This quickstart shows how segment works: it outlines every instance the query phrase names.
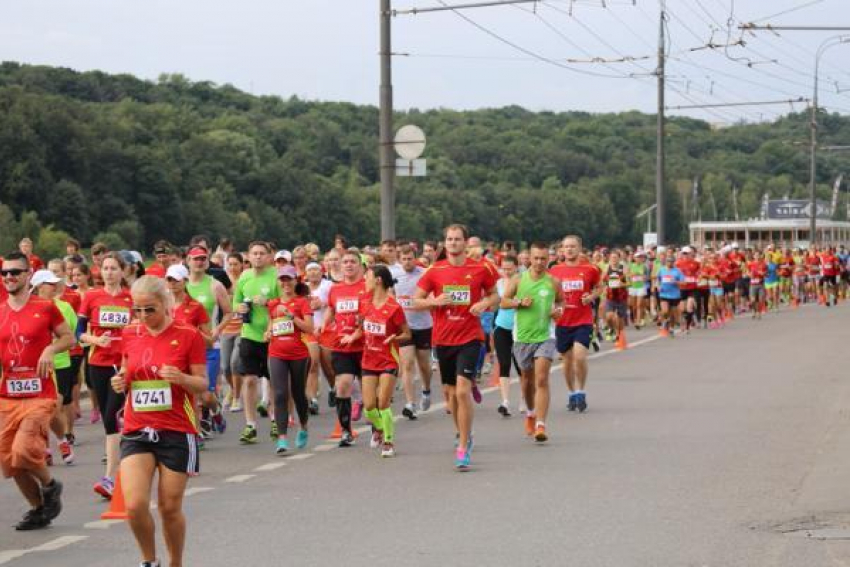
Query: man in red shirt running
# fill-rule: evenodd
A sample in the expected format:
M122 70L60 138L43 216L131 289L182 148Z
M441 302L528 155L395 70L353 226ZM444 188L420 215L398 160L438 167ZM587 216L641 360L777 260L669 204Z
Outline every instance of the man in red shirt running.
M563 239L562 246L564 262L551 267L550 273L560 284L564 299L564 303L556 324L556 348L564 358L563 369L569 394L568 409L572 411L578 410L583 413L587 408L585 389L588 371L587 356L593 330L593 304L603 293L602 279L599 269L581 256L583 242L579 236L569 235Z
M20 531L44 528L61 512L62 484L51 476L45 462L47 431L57 403L57 390L53 359L56 354L68 350L74 342L72 331L54 303L31 295L29 283L32 273L27 257L22 253L15 252L7 256L0 271L8 298L0 307L0 362L2 370L0 381L0 464L4 477L13 478L22 494L32 507L15 527Z
M455 465L460 470L470 467L472 439L473 408L471 394L479 357L485 339L479 318L482 313L496 306L499 300L496 285L499 278L497 271L491 263L473 260L467 256L467 227L454 223L445 229L445 243L446 259L435 262L423 275L417 284L413 307L417 309L431 309L433 316L433 342L435 346L443 385L448 397L448 404L456 427L458 440Z

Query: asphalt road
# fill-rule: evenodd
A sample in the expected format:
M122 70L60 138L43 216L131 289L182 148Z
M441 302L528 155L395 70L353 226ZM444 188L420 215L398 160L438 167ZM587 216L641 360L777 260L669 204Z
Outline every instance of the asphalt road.
M267 424L261 424L262 444L238 447L239 417L232 419L227 435L209 443L201 458L202 475L191 481L185 507L189 523L185 565L282 564L368 566L486 564L490 566L809 566L850 565L850 386L844 357L850 308L843 304L837 308L809 307L768 316L760 322L739 318L720 331L697 331L687 337L656 340L654 332L629 333L633 348L621 353L605 350L591 362L587 414L568 413L564 407L566 392L559 368L553 374L555 404L549 422L550 442L540 447L524 437L521 417L503 419L496 414L497 393L488 393L477 411L472 471L462 474L453 470L453 428L440 408L397 426L397 458L381 460L369 447L365 434L354 448L339 449L321 438L331 430L331 414L326 408L313 424L311 444L307 451L285 458L274 457ZM49 530L18 534L11 527L25 510L11 480L0 484L0 565L84 567L138 565L135 543L123 522L108 524L97 521L104 505L90 490L101 471L100 427L85 425L79 431L78 465L52 469L66 484L66 510Z

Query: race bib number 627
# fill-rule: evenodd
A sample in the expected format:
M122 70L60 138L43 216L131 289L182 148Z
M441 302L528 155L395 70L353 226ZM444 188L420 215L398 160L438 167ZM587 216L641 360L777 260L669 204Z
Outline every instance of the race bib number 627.
M461 285L451 286L448 285L443 287L443 293L447 294L454 305L470 305L471 301L471 294L470 287Z

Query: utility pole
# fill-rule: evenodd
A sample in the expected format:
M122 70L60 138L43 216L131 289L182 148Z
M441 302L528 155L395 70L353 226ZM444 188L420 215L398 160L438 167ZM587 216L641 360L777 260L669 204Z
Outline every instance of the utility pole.
M659 36L657 77L658 87L657 130L657 154L656 177L656 225L657 241L659 245L666 244L666 236L665 215L666 211L664 190L665 172L665 113L665 38L664 27L665 29L666 7L665 0L660 0Z
M381 222L381 240L395 239L395 193L394 182L395 170L393 154L393 137L392 128L393 106L391 35L391 0L380 0L380 65L379 126L380 200Z

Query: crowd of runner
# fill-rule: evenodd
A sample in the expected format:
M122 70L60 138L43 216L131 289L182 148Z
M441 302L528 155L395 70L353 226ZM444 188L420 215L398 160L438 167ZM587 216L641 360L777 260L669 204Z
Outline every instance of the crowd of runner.
M561 359L568 393L567 411L587 411L588 354L606 340L624 348L626 330L653 326L669 338L698 329L718 329L736 316L759 318L782 307L814 302L829 308L848 295L850 255L844 247L742 249L736 242L714 247L585 248L579 236L571 235L555 243L538 242L520 250L512 242L485 245L462 225L450 225L439 242L383 242L377 247L352 248L341 235L325 253L312 242L287 251L257 240L240 253L225 239L214 248L208 237L196 236L185 247L157 241L149 266L138 251L112 251L96 242L85 257L78 241L68 241L66 257L42 261L28 238L2 260L0 299L0 464L5 477L14 479L30 508L16 527L21 531L47 527L61 512L62 485L51 473L54 445L63 464L74 464L75 426L83 419L104 427L103 474L92 486L98 496L111 500L119 470L131 526L146 567L157 565L150 503L152 478L158 473L158 506L171 565L181 565L185 528L181 502L188 477L199 473L198 451L227 428L227 415L243 411L245 424L238 441L247 446L259 443L263 419L277 456L304 449L310 444L310 419L325 405L336 413L341 448L356 444L352 423L365 418L372 425L369 446L384 458L397 455L392 397L403 396L402 417L413 421L432 407L432 372L439 371L445 408L456 426L454 466L463 471L472 465L474 407L482 402L479 381L491 372L497 372L501 400L495 410L506 418L521 411L526 434L537 443L547 442L551 365ZM520 378L520 399L511 404L511 371ZM88 392L90 414L82 416L81 391Z

